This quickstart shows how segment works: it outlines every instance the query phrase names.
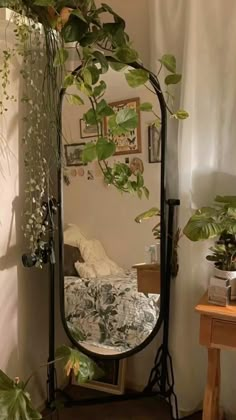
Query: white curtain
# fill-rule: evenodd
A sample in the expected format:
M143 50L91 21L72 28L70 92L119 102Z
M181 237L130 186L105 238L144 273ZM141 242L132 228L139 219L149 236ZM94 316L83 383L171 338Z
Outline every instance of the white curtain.
M180 198L181 202L178 218L178 225L183 228L192 212L197 207L210 204L216 194L229 195L236 195L236 34L236 0L150 0L151 38L151 47L152 65L155 70L158 66L158 59L164 53L172 53L176 56L178 71L183 74L181 86L176 94L176 105L187 110L191 118L179 124L170 121L168 128L168 191L171 198ZM170 336L170 348L173 357L177 395L181 412L185 414L198 408L202 401L206 376L206 351L198 345L199 327L199 317L194 312L194 307L206 289L210 267L204 258L209 244L192 243L183 237L179 245L179 257L180 269L178 278L173 281L172 294ZM236 366L236 353L225 352L222 356L222 404L230 418L236 418L236 382L235 378Z

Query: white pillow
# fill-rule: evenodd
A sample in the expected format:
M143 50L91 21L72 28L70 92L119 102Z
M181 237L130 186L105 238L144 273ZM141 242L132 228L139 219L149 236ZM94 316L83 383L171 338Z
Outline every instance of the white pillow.
M74 264L76 269L76 270L81 278L95 278L96 276L96 274L94 270L93 265L88 263L81 263L78 261Z
M85 239L86 240L81 241L80 247L80 251L83 258L85 262L90 262L99 261L105 259L107 256L103 247L99 240L93 239L89 240Z
M85 278L89 278L102 277L110 275L111 273L109 265L103 262L85 263L80 263L78 260L75 264L76 271L77 271L80 277Z
M76 247L80 247L80 243L87 239L82 235L82 234L78 226L73 224L69 224L65 230L64 233L64 244L70 245Z
M95 271L102 273L98 275L100 275L121 274L123 273L123 269L121 268L107 256L105 251L100 241L95 239L89 240L84 239L80 243L80 251L83 258L86 263L94 264L96 267Z

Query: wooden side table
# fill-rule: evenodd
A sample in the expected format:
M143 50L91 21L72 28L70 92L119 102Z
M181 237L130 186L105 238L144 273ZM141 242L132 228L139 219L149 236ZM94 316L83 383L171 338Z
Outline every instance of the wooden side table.
M232 302L229 306L223 307L208 303L207 293L206 293L195 308L200 314L200 344L208 348L208 364L207 381L205 391L203 409L203 420L223 420L224 415L220 413L219 407L220 393L220 349L236 349L236 303Z
M145 293L161 294L160 293L160 265L155 263L151 264L141 263L140 264L136 264L132 267L137 269L138 292Z

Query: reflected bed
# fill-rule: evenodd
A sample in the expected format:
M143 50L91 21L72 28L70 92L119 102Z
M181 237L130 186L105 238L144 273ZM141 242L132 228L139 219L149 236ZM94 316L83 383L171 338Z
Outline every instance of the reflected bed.
M151 333L156 325L159 315L159 301L160 295L139 293L137 290L137 275L136 270L129 270L123 274L119 274L102 277L92 278L82 278L71 276L64 276L65 298L65 316L68 327L71 333L79 342L83 342L83 345L94 346L119 352L123 352L134 348L143 342Z

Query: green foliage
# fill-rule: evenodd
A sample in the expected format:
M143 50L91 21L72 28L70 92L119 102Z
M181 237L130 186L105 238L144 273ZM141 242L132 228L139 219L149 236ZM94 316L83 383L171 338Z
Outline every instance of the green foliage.
M135 222L140 223L143 221L148 220L151 218L158 216L160 216L160 210L158 208L154 207L152 207L152 208L142 213L135 218Z
M69 103L73 105L83 105L84 103L83 99L78 95L74 94L70 94L69 96L67 93L66 97Z
M125 77L129 85L130 86L134 88L145 84L149 79L149 74L146 70L140 69L132 69L134 70L129 70L128 73L125 74Z
M100 120L106 117L113 115L114 113L113 109L107 103L103 98L98 104L97 102L96 110L97 120Z
M214 261L216 266L221 269L232 270L236 270L236 243L235 239L236 231L236 196L217 196L215 199L215 203L214 207L203 207L197 210L187 223L183 230L183 232L187 238L193 241L199 241L219 237L215 247L209 249L214 253L210 256L206 256L208 260Z
M172 84L176 84L180 82L182 77L182 75L180 74L172 74L167 76L166 75L165 82L165 83L167 86Z
M129 64L137 61L138 57L138 53L133 49L128 46L124 46L116 49L114 56L122 63L124 63Z
M114 143L109 141L105 138L100 137L97 142L96 147L96 152L98 161L100 161L108 159L110 157L115 153L116 147Z
M140 109L141 111L150 112L153 110L153 105L151 103L147 102L140 104Z
M126 108L119 111L118 112L116 116L116 122L117 126L125 131L129 131L134 129L137 128L138 124L138 116L135 110Z
M11 1L7 2L0 0L0 6L8 6L30 18L29 25L25 25L25 19L17 18L16 49L4 51L0 72L3 97L0 102L0 114L7 110L7 101L15 99L7 94L9 83L9 61L14 54L22 55L25 66L31 69L35 69L33 51L41 50L42 43L38 35L38 21L43 25L45 37L45 48L42 53L46 68L42 70L42 109L45 108L45 112L38 112L36 100L39 101L40 90L35 86L33 78L25 68L22 69L22 76L30 90L30 95L24 94L22 99L27 108L27 113L24 119L30 126L24 139L24 143L29 149L25 156L25 164L29 178L27 185L27 219L25 235L33 252L39 238L45 234L45 228L42 224L43 215L40 208L43 196L50 197L50 168L56 161L58 165L57 146L54 140L58 121L57 111L60 73L64 72L69 57L67 43L75 41L75 49L81 66L72 74L66 73L62 82L63 89L73 86L78 90L78 94L66 94L66 98L70 104L77 106L84 105L83 94L89 99L91 106L83 116L87 125L97 125L98 133L96 142L85 146L82 156L85 163L97 159L103 173L105 182L124 192L135 194L139 197L149 197L149 192L145 185L143 175L132 173L128 165L118 162L112 166L107 160L115 154L115 137L128 133L138 126L138 114L132 109L123 109L115 113L103 97L106 91L106 84L101 77L111 68L116 71L122 71L131 63L135 63L134 67L123 74L129 86L134 88L146 84L149 80L150 72L142 67L138 52L133 48L126 30L125 20L108 5L104 3L97 7L93 0L37 0L30 2L26 0ZM173 97L168 88L179 82L182 76L176 72L176 58L170 54L164 54L160 60L161 68L170 73L165 77L166 93L166 108L170 115L179 120L187 119L188 113L182 109L174 111ZM140 105L140 110L152 113L154 117L153 124L161 130L161 118L154 111L151 103L147 102ZM104 117L108 118L108 137L103 137L100 127ZM46 142L54 151L54 157L44 153ZM37 44L31 45L36 33ZM32 175L37 169L37 177ZM41 169L38 163L42 162ZM40 118L44 123L39 123ZM49 91L48 100L46 98Z
M181 120L187 119L189 116L188 112L184 110L179 110L177 111L173 114L174 119L175 118Z
M164 54L160 60L159 60L164 67L169 71L172 73L175 73L176 71L176 59L173 55L165 54L165 56Z
M34 0L33 3L33 4L37 6L50 7L50 6L53 7L55 6L55 1L53 0Z
M18 420L22 419L27 420L41 419L42 417L38 411L34 409L31 403L30 395L24 390L25 384L21 382L11 380L4 372L0 370L0 420Z
M65 43L72 42L80 42L80 41L84 36L84 35L88 30L88 24L84 22L81 18L73 14L71 14L68 21L63 27L61 33L63 39Z
M42 418L41 414L32 406L30 396L26 389L29 382L34 375L33 373L25 383L16 377L14 381L7 376L1 369L0 372L0 420L37 420ZM95 362L85 355L77 350L64 345L61 345L56 352L56 360L49 363L55 363L60 360L63 364L66 375L69 376L72 371L76 380L80 384L92 380L98 379L104 375L104 372L99 368ZM55 406L58 406L57 402L55 402ZM44 365L40 367L47 366L48 365Z
M137 216L136 215L135 221L136 223L140 223L143 221L149 220L150 219L154 217L160 217L160 211L157 207L153 207L148 210L144 212ZM153 235L156 240L160 240L161 236L160 227L160 222L158 222L152 229L152 231Z
M57 349L56 354L56 358L57 358L63 361L65 367L64 368L66 374L68 377L72 371L78 384L84 383L88 381L98 379L104 375L104 372L98 367L96 363L87 356L77 350L64 345L62 345Z

